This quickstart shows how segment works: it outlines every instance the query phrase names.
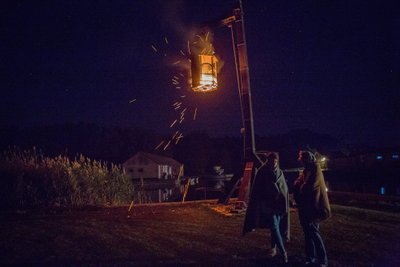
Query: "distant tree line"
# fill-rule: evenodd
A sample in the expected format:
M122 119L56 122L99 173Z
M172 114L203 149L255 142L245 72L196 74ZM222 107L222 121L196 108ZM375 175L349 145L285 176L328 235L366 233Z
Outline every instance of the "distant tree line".
M81 153L90 158L120 164L139 151L144 151L173 157L185 165L185 173L189 175L197 175L212 172L212 166L219 165L227 172L232 172L242 167L243 151L243 141L241 136L229 137L212 137L204 131L187 133L177 145L172 145L167 149L160 148L155 150L156 146L163 140L167 140L171 136L146 129L131 127L107 127L90 124L78 124L66 124L19 129L0 129L1 136L3 137L0 141L0 149L4 150L15 145L23 149L38 147L47 155L54 156L62 154L71 158ZM339 150L341 145L337 139L325 134L314 133L306 129L302 129L283 134L267 136L256 136L256 150L277 151L281 157L281 164L283 168L290 168L297 165L296 159L297 151L306 147L315 148L321 152Z

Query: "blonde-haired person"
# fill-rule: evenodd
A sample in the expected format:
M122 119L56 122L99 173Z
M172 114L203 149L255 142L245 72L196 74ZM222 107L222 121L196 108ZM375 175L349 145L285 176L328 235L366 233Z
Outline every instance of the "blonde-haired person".
M304 233L305 241L306 265L326 267L328 263L327 255L325 247L319 228L319 222L323 221L331 216L331 210L324 178L321 168L313 152L303 150L299 152L298 161L304 166L304 170L294 182L294 188L293 192L298 209L299 219Z

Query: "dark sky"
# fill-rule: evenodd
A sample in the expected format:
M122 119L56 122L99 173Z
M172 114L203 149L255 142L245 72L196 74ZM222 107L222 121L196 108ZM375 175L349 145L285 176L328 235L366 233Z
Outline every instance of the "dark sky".
M216 53L224 64L219 76L220 90L206 95L196 95L187 91L187 72L178 66L187 61L187 42L197 31L202 24L231 15L235 0L201 0L75 1L30 1L14 0L2 2L0 10L0 71L1 75L0 126L29 126L71 122L86 122L106 125L137 126L164 132L203 130L214 136L238 136L241 125L240 105L236 85L230 32L227 27L213 29L212 40ZM400 145L400 125L400 8L392 1L266 1L243 0L244 14L249 61L255 131L257 135L282 134L294 129L305 128L321 133L327 133L350 142L364 142L381 145ZM183 109L187 108L184 123L170 126ZM176 89L170 80L178 75L181 89ZM182 108L176 112L171 105L178 100L182 102ZM192 118L197 107L196 120Z

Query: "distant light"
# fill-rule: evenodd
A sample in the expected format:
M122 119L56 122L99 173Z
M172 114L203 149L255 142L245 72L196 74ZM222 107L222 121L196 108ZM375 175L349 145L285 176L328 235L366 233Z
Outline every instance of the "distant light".
M380 193L381 195L385 195L385 187L382 186L380 189Z
M322 157L321 162L322 162L326 161L326 157Z
M383 156L381 155L377 155L376 158L378 160L382 160L383 158Z
M328 188L326 186L326 192L328 192Z
M399 155L397 154L393 154L392 157L392 159L398 160L399 159Z

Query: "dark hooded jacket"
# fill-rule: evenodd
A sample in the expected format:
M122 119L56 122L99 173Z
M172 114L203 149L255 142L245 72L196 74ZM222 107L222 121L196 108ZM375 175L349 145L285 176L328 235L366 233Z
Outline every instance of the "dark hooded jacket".
M298 207L300 222L305 223L316 221L321 221L326 219L331 216L331 210L326 187L323 174L321 169L318 163L311 163L306 165L304 170L302 174L297 178L294 184L294 195L296 203Z
M277 214L283 216L281 223L281 233L289 240L290 219L289 216L289 202L288 189L284 175L281 169L277 168L274 170L268 169L264 164L258 170L251 188L249 205L247 209L243 230L243 235L251 231L256 228L271 228L273 220L272 221L272 216Z

